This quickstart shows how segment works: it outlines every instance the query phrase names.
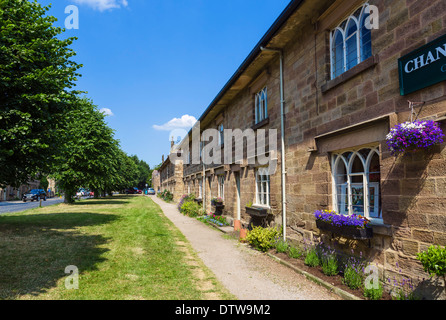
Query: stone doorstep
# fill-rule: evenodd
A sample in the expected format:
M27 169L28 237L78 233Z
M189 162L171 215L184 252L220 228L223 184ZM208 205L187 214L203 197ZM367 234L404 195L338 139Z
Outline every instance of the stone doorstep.
M208 222L208 223L222 232L228 234L234 232L234 228L231 226L225 226L221 227L209 221Z

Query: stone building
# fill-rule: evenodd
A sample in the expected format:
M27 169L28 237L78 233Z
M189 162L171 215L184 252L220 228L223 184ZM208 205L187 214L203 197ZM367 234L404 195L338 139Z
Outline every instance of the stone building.
M26 184L19 186L21 187L16 188L9 186L0 189L0 201L7 201L20 200L23 194L27 192L32 189L36 189L39 188L40 182L38 181L31 181Z
M153 170L152 175L152 186L156 193L160 192L161 190L160 174L158 170Z
M167 190L173 194L173 201L178 202L184 192L183 173L183 161L180 159L174 159L174 155L173 153L164 160L164 155L161 166L158 170L159 178L159 189L155 189L155 191L160 192ZM171 149L173 146L173 141L171 144Z
M249 161L246 150L241 161L207 165L201 161L190 164L186 160L182 171L183 193L193 193L202 198L207 211L212 210L210 199L217 196L224 199L224 214L247 225L254 221L247 206L269 214L260 222L272 225L286 223L285 235L288 240L300 242L304 239L321 239L342 251L362 253L380 268L382 279L400 276L397 263L405 276L414 279L427 296L436 297L429 281L418 280L427 277L415 255L433 244L446 245L446 155L445 144L396 156L391 155L385 139L392 127L411 119L436 121L445 130L446 104L446 2L442 0L369 0L316 0L312 1L294 0L286 8L204 112L199 120L199 133L212 129L219 134L218 146L233 150L242 135L228 141L224 129L258 132L262 129L277 131L277 152L269 156L277 160L277 170L269 176L263 163ZM373 237L369 240L351 240L319 230L313 212L322 209L334 210L345 215L360 214L368 218L373 229ZM190 149L183 159L201 159L202 150L208 142L200 144L198 155L194 152L192 130L181 145ZM174 168L167 161L163 168ZM249 141L244 142L245 149L249 147ZM174 178L179 181L178 169ZM267 147L265 153L272 151Z

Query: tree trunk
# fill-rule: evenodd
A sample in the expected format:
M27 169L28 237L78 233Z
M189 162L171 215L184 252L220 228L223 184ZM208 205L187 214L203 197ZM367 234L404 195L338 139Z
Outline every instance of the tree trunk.
M67 189L66 188L65 193L64 203L69 204L73 204L74 202L74 197L76 193L74 189Z

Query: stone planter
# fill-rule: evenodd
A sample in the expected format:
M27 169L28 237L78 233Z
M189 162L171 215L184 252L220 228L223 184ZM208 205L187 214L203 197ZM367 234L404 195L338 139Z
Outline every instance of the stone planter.
M333 233L349 239L360 240L367 240L373 237L373 228L364 228L362 229L349 226L336 226L324 221L320 220L316 220L316 224L317 228L323 231L331 232Z
M255 207L245 207L246 213L252 217L255 218L266 218L268 214L267 209L263 208Z
M215 207L215 211L214 214L217 215L222 215L223 213L223 211L224 207L223 202L214 202L210 203Z

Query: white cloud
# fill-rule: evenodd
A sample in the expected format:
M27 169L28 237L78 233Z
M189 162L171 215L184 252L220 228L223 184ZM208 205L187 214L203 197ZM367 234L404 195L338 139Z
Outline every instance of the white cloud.
M110 110L112 109L106 108L101 108L103 109L98 110L106 116L112 116L114 115L112 111Z
M194 117L189 115L184 115L180 118L174 118L166 123L162 125L153 125L154 130L165 131L171 131L177 129L189 129L193 127L193 126L197 121L198 120Z
M121 6L126 7L128 6L128 1L126 0L73 0L78 4L82 5L84 4L89 6L96 10L103 11L111 9L121 8Z

